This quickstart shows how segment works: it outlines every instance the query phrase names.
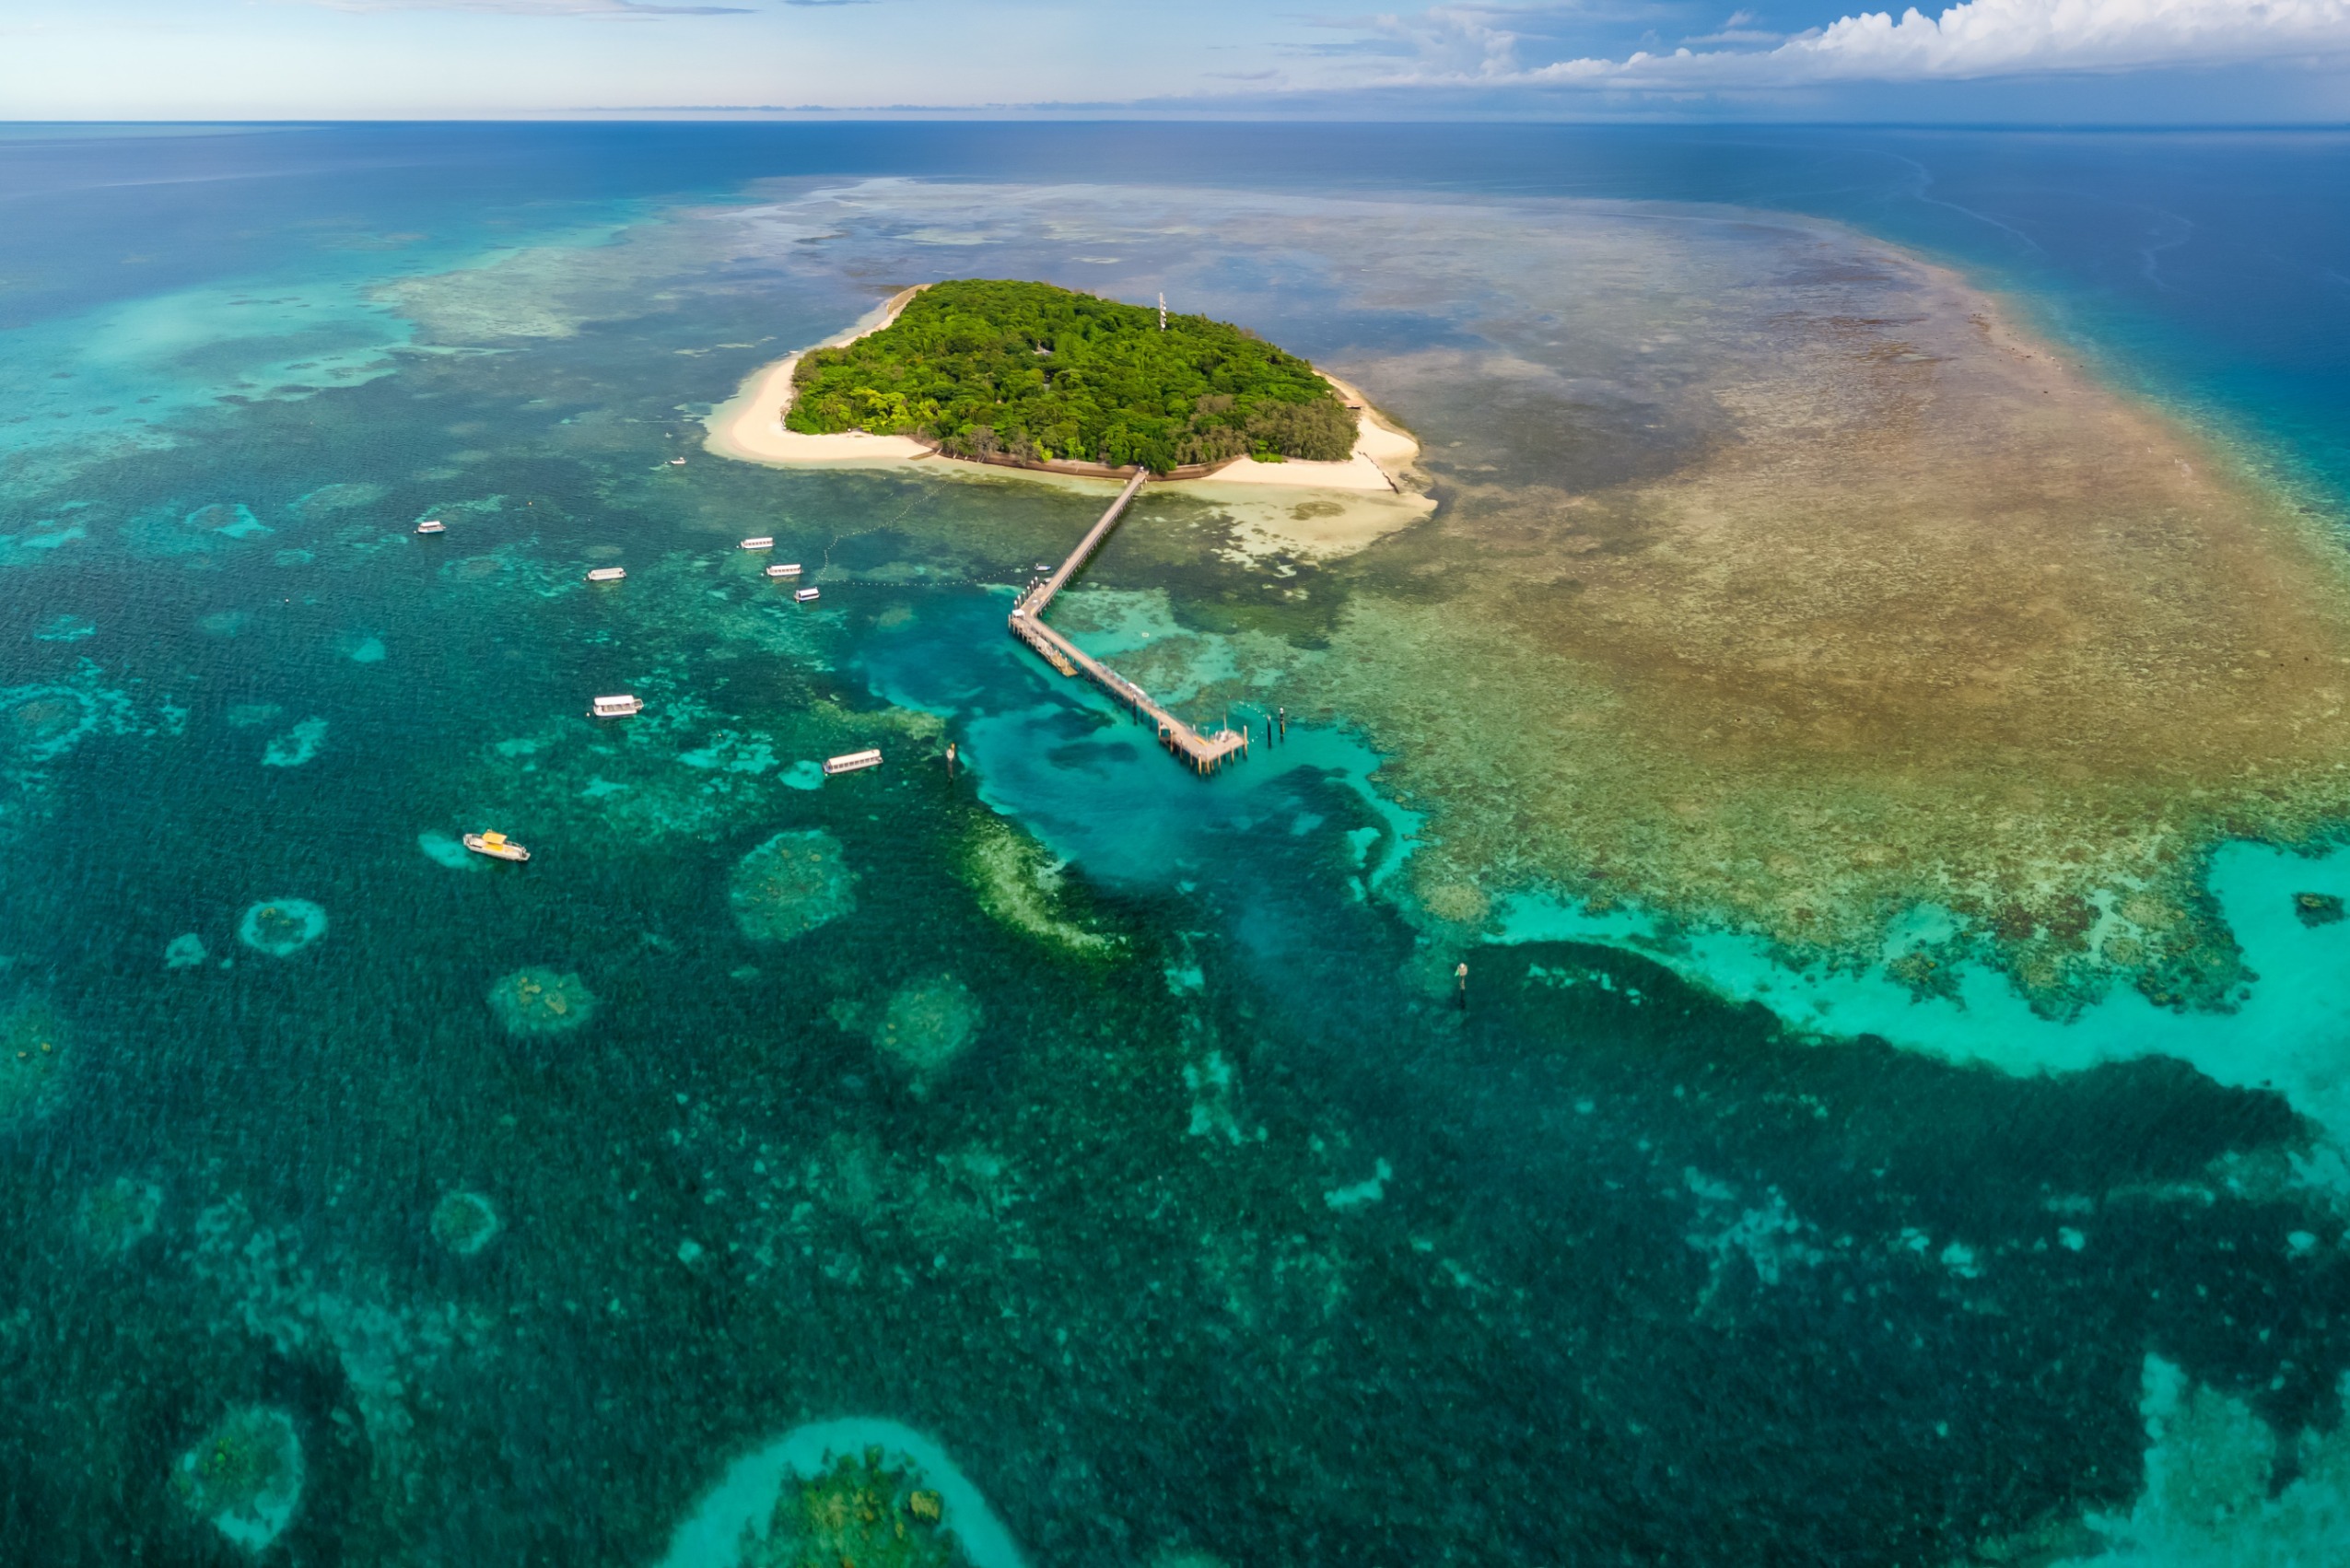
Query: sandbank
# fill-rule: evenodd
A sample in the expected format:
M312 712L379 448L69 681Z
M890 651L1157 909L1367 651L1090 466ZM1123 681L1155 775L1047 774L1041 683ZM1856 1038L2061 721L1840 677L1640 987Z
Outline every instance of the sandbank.
M1160 487L1213 503L1233 516L1240 552L1252 556L1283 551L1327 556L1350 553L1431 513L1436 503L1406 482L1415 478L1420 445L1409 432L1379 414L1355 387L1322 371L1358 416L1355 450L1345 462L1262 462L1242 457L1202 477L1157 482ZM864 434L804 435L785 428L803 348L754 372L707 417L705 449L717 456L775 466L892 467L919 461L957 475L1107 483L1095 476L974 462L942 456L925 443L906 437ZM841 346L887 327L924 285L901 291L817 347ZM1330 499L1317 502L1296 492L1326 493Z

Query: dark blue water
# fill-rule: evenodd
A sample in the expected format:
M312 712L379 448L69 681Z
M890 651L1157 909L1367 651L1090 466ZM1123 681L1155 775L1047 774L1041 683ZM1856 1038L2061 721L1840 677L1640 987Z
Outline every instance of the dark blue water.
M1205 788L998 636L1001 592L1083 526L1086 497L705 459L695 417L744 369L842 325L879 283L698 239L690 212L862 177L1586 197L1799 210L1930 252L2010 292L2120 380L2238 435L2331 506L2350 492L2350 136L1483 126L292 126L0 136L0 1562L715 1564L803 1559L732 1548L831 1445L867 1442L941 1492L966 1557L996 1564L2231 1562L2339 1560L2350 1480L2342 1154L2298 1106L2156 1058L2075 1073L2009 1076L1794 1027L1620 951L1559 942L1478 950L1464 1007L1378 892L1415 832L1342 724L1321 724ZM1248 574L1111 555L1094 579L1208 625ZM759 532L828 574L821 608L780 603L733 540ZM468 859L452 835L500 823L533 846L528 868ZM891 765L819 786L813 760L871 743ZM590 722L587 693L646 695L641 720Z
M806 175L1163 181L1326 191L1403 189L1736 204L1822 215L1958 262L2012 287L2156 387L2227 411L2284 445L2339 492L2350 461L2350 133L2315 131L2048 132L1739 127L1648 129L1546 126L882 124L826 125L460 125L272 127L192 135L138 130L0 139L2 325L20 323L203 280L329 275L353 264L338 248L337 223L422 234L417 265L491 242L650 203L734 194L749 180Z

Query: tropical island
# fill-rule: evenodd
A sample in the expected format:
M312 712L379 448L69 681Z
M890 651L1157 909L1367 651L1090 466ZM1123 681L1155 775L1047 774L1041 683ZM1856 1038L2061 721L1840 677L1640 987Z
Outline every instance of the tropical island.
M1058 485L1120 484L1137 463L1155 481L1213 506L1231 524L1237 549L1315 556L1349 553L1426 517L1435 507L1418 471L1419 442L1350 385L1240 326L1172 311L1162 333L1157 311L1045 284L970 280L902 288L833 337L759 368L707 415L706 449L721 458L782 468L895 467L915 462L940 475L1043 478Z
M1163 477L1187 468L1203 471L1239 459L1339 462L1350 457L1358 436L1355 414L1314 367L1240 326L1195 314L1167 314L1034 281L964 280L936 284L910 298L890 325L846 344L814 349L799 358L784 427L808 437L861 432L913 438L950 457L1019 463L1076 461L1117 469L1139 464Z

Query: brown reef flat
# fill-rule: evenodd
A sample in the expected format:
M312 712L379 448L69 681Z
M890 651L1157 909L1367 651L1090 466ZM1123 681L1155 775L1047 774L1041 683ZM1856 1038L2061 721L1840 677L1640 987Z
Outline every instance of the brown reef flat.
M810 236L859 236L831 265L896 279L937 271L922 234L985 235L999 270L1055 276L1082 234L1085 286L1140 298L1157 289L1303 343L1415 435L1441 509L1396 531L1304 543L1225 497L1147 497L1065 612L1081 626L1089 592L1154 591L1176 617L1119 668L1205 717L1268 696L1358 726L1389 760L1376 781L1428 817L1408 880L1441 945L1473 936L1514 893L1558 895L1754 932L1795 959L1889 965L1921 992L1949 988L1959 958L1992 961L2054 1012L2123 980L2177 1006L2224 1006L2246 976L2203 883L2206 852L2231 835L2307 844L2350 824L2350 568L2336 533L2190 420L2088 375L1957 275L1836 225L1736 208L1576 201L1320 199L1175 190L893 184L884 193L814 193L740 219L768 251ZM972 486L953 509L909 510L892 524L1004 572L1021 570L1084 522Z
M1662 474L1584 489L1479 476L1545 438L1522 406L1493 442L1459 441L1448 507L1392 552L1368 555L1331 657L1317 665L1323 700L1366 721L1402 791L1434 814L1414 882L1431 913L1474 925L1501 894L1537 889L1642 904L1763 933L1801 956L1874 957L1903 912L1928 902L1961 916L1958 936L1891 957L1923 989L1962 952L1993 957L2045 1005L2092 993L2119 971L2164 1001L2215 1005L2240 977L2233 944L2197 890L2201 851L2229 834L2297 841L2350 814L2350 583L2339 548L2297 510L2173 418L2108 390L2005 321L1997 305L1950 273L1838 235L1783 236L1792 263L1760 315L1732 302L1692 330L1729 347L1702 378L1715 428L1698 452ZM1445 404L1476 366L1436 356L1390 368ZM1556 439L1573 445L1575 410L1558 404Z

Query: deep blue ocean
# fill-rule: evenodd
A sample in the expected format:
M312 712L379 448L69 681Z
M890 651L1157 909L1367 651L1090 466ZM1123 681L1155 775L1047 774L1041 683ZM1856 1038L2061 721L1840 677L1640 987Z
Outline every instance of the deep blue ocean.
M714 239L715 218L821 188L971 183L1425 200L1549 198L1806 214L1925 253L2005 297L2116 384L2221 434L2321 516L2350 516L2350 133L1350 125L902 124L0 127L0 1563L812 1564L769 1515L844 1453L942 1496L951 1550L977 1565L2270 1563L2350 1561L2350 1170L2318 1104L2348 1062L2337 929L2269 971L2296 1011L2256 1015L2295 1079L2199 1071L2166 1037L2003 1072L1855 1030L1800 1026L1605 942L1523 942L1475 954L1475 1005L1408 980L1416 939L1379 891L1418 830L1341 713L1207 785L1053 689L1001 634L1002 592L1076 537L1096 502L1007 486L948 499L921 477L764 471L704 455L699 420L754 367L842 328L895 283ZM733 542L754 532L812 566L824 608L779 602ZM1267 333L1320 357L1368 327L1303 300ZM501 823L535 851L528 868L469 858L455 835ZM825 781L813 761L873 743L894 757L881 771ZM583 717L592 691L648 696L623 728ZM625 561L621 592L586 586L586 566ZM1203 567L1175 588L1209 605L1223 586ZM930 1562L899 1540L858 1562Z

